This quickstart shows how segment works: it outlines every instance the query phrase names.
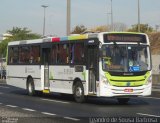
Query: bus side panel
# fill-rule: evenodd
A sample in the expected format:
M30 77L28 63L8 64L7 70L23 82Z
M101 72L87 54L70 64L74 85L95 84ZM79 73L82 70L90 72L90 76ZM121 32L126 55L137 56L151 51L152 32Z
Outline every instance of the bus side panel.
M84 88L85 91L86 89L86 69L83 65L83 72L75 72L75 67L65 66L51 66L49 67L49 71L50 87L50 91L52 92L56 92L65 93L72 94L72 89L73 81L77 78L78 78L82 81Z
M21 88L26 89L26 87L27 77L30 76L33 78L35 87L35 90L39 90L41 88L40 75L40 69L39 65L8 65L7 68L7 79L6 81L8 85L10 85Z

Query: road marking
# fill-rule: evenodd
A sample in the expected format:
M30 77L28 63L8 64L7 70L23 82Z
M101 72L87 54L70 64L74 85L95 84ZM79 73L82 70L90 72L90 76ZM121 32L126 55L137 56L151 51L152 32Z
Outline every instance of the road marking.
M40 112L43 114L52 116L56 115L56 114L45 112Z
M0 105L2 104L4 103L0 103Z
M0 94L3 94L1 91Z
M140 113L136 113L139 115L147 116L156 117L160 117L160 116L156 115L146 114Z
M10 105L6 105L6 106L14 108L18 107L19 106Z
M35 110L27 108L21 108L24 110L33 112L37 110Z
M60 101L56 100L45 99L41 98L41 100L49 101L54 102L62 103L69 104L69 102Z
M147 98L156 99L160 99L160 98L154 97L140 97L143 98Z
M79 119L73 118L71 117L63 117L66 119L77 121L81 120Z
M0 88L10 88L5 86L4 86L0 86Z

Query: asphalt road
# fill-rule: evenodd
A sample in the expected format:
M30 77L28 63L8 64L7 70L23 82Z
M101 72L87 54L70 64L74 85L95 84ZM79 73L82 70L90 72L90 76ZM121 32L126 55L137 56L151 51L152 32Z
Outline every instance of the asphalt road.
M89 97L86 103L81 104L77 103L73 100L72 96L68 95L62 96L58 94L52 94L40 96L33 96L35 97L28 96L25 90L6 85L5 83L0 83L0 118L1 116L0 122L5 123L8 121L16 123L26 122L27 123L42 123L40 122L47 123L51 123L55 122L70 123L74 122L75 123L83 122L94 123L109 122L107 123L114 122L112 123L120 122L118 123L138 122L142 123L151 122L157 123L160 122L160 92L153 92L151 97L140 97L131 99L128 104L122 105L119 104L116 99L110 98L97 98Z

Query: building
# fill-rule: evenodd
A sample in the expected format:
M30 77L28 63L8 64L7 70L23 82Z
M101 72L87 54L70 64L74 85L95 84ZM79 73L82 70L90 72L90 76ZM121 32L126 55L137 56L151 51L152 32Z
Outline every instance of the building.
M0 40L4 40L10 37L12 37L12 35L7 33L2 34L0 36Z

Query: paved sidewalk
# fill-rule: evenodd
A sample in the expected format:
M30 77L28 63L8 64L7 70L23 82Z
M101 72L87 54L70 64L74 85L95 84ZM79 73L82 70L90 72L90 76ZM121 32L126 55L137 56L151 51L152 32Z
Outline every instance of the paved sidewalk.
M6 80L4 79L0 79L0 84L6 84Z

